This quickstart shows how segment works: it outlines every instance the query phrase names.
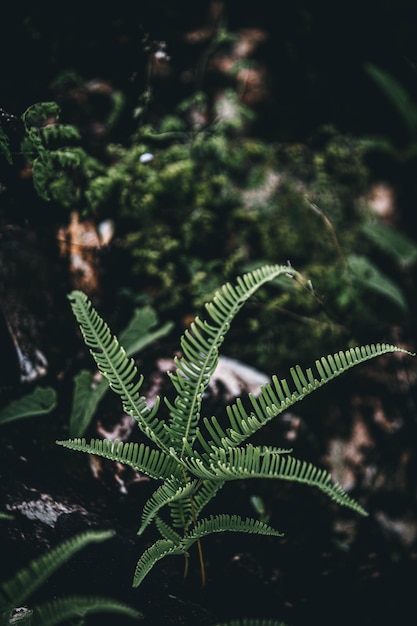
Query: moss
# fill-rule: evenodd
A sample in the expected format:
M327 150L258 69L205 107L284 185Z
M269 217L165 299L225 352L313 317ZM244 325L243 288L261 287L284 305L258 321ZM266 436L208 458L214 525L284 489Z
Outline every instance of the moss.
M275 144L240 135L235 123L224 123L218 117L197 129L191 122L193 107L207 107L207 101L195 97L155 124L141 126L128 144L107 146L108 165L103 165L80 151L82 177L61 176L52 168L49 185L57 202L77 204L94 210L97 215L110 214L117 224L118 242L128 257L127 268L120 277L125 292L146 294L156 309L176 319L201 306L216 286L257 264L290 262L313 282L314 295L301 290L271 294L264 301L260 298L241 323L249 334L245 346L251 361L260 365L290 358L293 345L303 345L306 356L337 348L336 342L364 328L384 329L384 309L392 320L392 306L401 309L403 297L385 275L375 273L370 242L361 237L361 227L370 218L358 200L369 181L362 143L329 127L320 128L308 144ZM348 259L352 254L367 259L374 276L378 276L379 288L369 289L360 274L354 285L348 269Z

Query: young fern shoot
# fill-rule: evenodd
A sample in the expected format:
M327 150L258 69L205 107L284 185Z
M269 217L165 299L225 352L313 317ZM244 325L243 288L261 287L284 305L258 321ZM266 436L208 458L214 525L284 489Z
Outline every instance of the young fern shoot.
M274 379L262 387L259 396L248 395L252 409L247 412L241 398L226 408L228 425L222 426L215 416L202 416L203 395L217 366L219 350L230 326L240 309L263 285L281 276L302 280L300 276L290 265L267 265L238 277L235 285L225 283L206 306L207 319L196 318L181 338L182 356L175 360L176 370L168 374L176 392L174 402L164 399L170 414L166 420L158 415L159 400L151 410L139 392L144 378L138 374L136 366L84 294L76 290L68 296L85 341L99 369L113 391L120 396L124 411L134 418L148 441L139 443L78 438L56 442L67 448L101 456L131 466L161 483L143 507L138 534L142 533L153 523L161 537L139 557L133 577L133 586L138 586L158 561L166 556L183 554L187 559L189 548L196 542L199 547L203 582L205 570L199 541L211 533L228 532L253 533L272 536L282 536L280 532L260 520L222 514L201 517L204 509L227 481L252 478L278 479L297 482L319 489L336 502L362 515L368 515L362 506L333 481L329 472L292 456L290 451L266 445L258 446L245 442L263 426L306 396L351 368L379 355L405 350L389 344L374 344L339 352L317 360L314 367L304 371L298 366L290 370L291 381Z

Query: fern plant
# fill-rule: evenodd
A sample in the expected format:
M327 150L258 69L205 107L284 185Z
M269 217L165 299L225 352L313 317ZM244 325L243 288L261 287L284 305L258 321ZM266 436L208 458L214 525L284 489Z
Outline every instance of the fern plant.
M22 151L32 169L33 184L39 197L46 201L54 200L66 208L72 208L79 206L85 210L83 193L79 183L80 178L88 180L102 173L104 167L80 146L81 135L78 129L73 125L59 123L60 107L54 102L40 102L32 105L23 113L22 118L25 134L22 144ZM5 154L6 158L11 158L6 148ZM0 147L7 148L2 142L0 137Z
M83 617L91 613L109 612L127 616L133 619L139 619L142 615L135 609L119 601L102 597L67 596L36 604L31 608L22 606L42 584L70 558L83 548L91 544L107 540L113 536L115 532L111 531L85 531L61 543L49 552L34 559L25 567L17 572L12 578L2 584L0 588L0 626L8 626L14 624L27 624L31 626L52 626L78 618L78 624L84 624Z
M153 522L161 537L140 556L133 576L133 586L138 586L159 560L170 555L185 555L187 568L189 550L195 542L198 546L203 585L205 576L200 540L211 533L234 532L252 533L280 537L281 533L263 521L224 514L201 517L205 507L228 481L253 478L276 479L301 483L319 489L336 502L362 515L368 515L363 507L334 482L326 470L294 457L289 450L266 445L255 445L246 441L266 424L309 394L349 369L379 355L404 350L389 344L367 345L317 359L315 366L304 371L299 367L291 368L291 382L273 377L271 382L263 386L259 396L249 395L250 411L241 398L225 408L228 424L222 425L216 416L204 416L202 412L204 395L218 362L219 350L232 321L243 306L264 284L284 276L301 281L301 276L289 265L266 265L238 277L235 285L227 283L217 291L206 307L208 319L196 318L181 338L182 356L175 359L176 370L168 373L176 394L174 401L164 398L169 413L166 418L159 416L160 401L150 408L140 393L143 377L138 375L136 366L85 295L79 291L72 292L68 297L86 343L99 369L114 392L120 396L125 412L133 417L148 442L128 442L78 438L56 442L66 448L100 456L131 466L161 483L143 507L138 534L142 534Z
M72 408L69 423L69 433L71 437L80 437L84 435L103 397L109 389L106 379L102 378L97 384L93 385L94 375L90 370L81 369L74 379L74 390ZM157 329L153 329L158 321L155 311L149 305L140 308L136 308L128 325L120 334L120 340L128 356L132 356L166 334L172 329L173 323L167 322ZM0 410L0 424L2 415Z

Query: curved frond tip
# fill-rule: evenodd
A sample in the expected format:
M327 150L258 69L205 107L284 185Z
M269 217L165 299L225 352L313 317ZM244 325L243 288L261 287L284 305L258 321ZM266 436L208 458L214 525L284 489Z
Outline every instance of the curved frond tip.
M140 395L140 390L143 380L143 376L139 376L134 360L127 356L126 352L103 319L99 315L88 298L83 292L75 290L68 296L74 314L80 327L84 340L100 371L113 391L120 396L124 411L129 415L135 418L143 433L161 448L166 450L169 442L166 434L164 422L154 416L159 408L159 400L152 409L148 408L145 398Z
M266 265L237 278L236 284L227 283L218 290L210 302L205 305L209 320L204 320L198 317L185 332L181 340L182 357L176 359L176 371L170 375L177 394L174 404L167 402L171 417L167 430L170 435L171 445L182 457L187 446L192 447L197 436L202 398L218 362L218 352L233 320L242 307L255 292L266 283L282 275L293 277L300 275L289 266L275 265Z
M254 478L278 479L302 483L312 487L316 487L340 505L351 509L365 516L369 515L359 503L348 495L338 483L333 482L329 472L310 463L286 454L281 455L265 447L260 447L249 444L240 448L232 448L228 450L219 449L213 452L211 459L207 461L200 458L191 458L186 461L187 468L191 474L202 479L227 481Z
M231 405L225 408L230 426L224 429L214 417L204 419L205 426L212 439L208 441L200 431L198 437L200 442L207 452L213 447L219 447L227 449L238 445L250 437L267 423L314 391L321 387L350 369L363 363L368 360L389 353L401 353L412 356L416 356L407 350L391 344L380 343L365 345L338 352L316 360L315 367L304 370L298 365L290 369L291 383L284 379L280 379L276 376L272 376L272 382L262 386L260 393L256 398L253 394L249 394L252 411L246 410L240 397Z

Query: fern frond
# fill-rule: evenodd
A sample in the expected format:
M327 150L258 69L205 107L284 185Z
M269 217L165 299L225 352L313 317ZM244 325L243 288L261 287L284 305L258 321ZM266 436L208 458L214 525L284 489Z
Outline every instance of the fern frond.
M160 533L163 538L171 541L176 544L179 544L183 538L178 533L161 518L158 515L155 519L155 523Z
M181 338L182 357L175 360L176 372L169 374L177 393L174 404L167 402L171 417L168 428L172 447L183 456L187 445L192 447L197 435L202 398L218 362L218 351L233 319L245 303L261 286L283 274L291 277L299 275L289 266L268 265L264 266L237 278L236 285L226 283L216 292L211 302L205 304L210 321L202 320L198 316Z
M179 500L175 500L169 503L170 514L173 525L176 528L186 529L191 523L193 519L193 506L191 498L186 498Z
M336 502L367 517L367 512L352 498L348 495L338 483L334 483L330 474L327 470L319 468L308 462L300 460L292 456L277 454L275 450L265 446L261 447L248 444L246 447L214 450L210 462L206 464L200 459L191 458L186 461L186 465L191 473L200 478L215 480L232 480L252 478L262 478L286 480L302 483L319 489Z
M32 626L54 626L58 624L74 618L80 618L90 614L99 613L116 613L134 619L141 619L143 616L140 612L125 604L116 600L98 597L76 597L70 597L60 598L39 605L34 608L31 622Z
M281 536L283 535L270 526L258 520L248 518L244 520L236 515L228 515L224 514L200 520L195 526L190 533L181 539L180 543L176 542L178 536L175 532L175 541L165 538L157 541L144 552L137 563L134 576L133 585L135 587L139 586L143 580L156 563L163 558L169 555L174 555L187 554L190 547L196 542L205 536L215 533L222 532L239 532L272 536ZM163 528L164 532L169 527L164 524Z
M31 561L28 566L18 572L14 577L2 584L1 588L2 592L0 600L1 604L14 606L20 606L40 586L60 567L77 552L89 544L96 542L101 542L114 536L114 532L110 530L108 531L87 531L80 534L65 541L47 553Z
M69 449L96 455L128 465L147 475L152 478L160 480L168 478L171 476L183 476L176 460L171 457L160 450L153 449L143 443L123 442L116 440L108 440L92 439L88 444L84 438L75 438L75 439L56 441L57 444Z
M143 509L141 524L138 533L140 535L152 521L162 507L177 500L186 498L191 496L196 489L197 481L192 481L185 485L183 479L182 481L173 477L166 480L163 485L160 486L146 503Z
M193 503L194 513L197 519L198 519L201 512L206 505L214 498L217 493L224 485L224 481L208 481L206 480L201 482L197 492L193 497Z
M39 102L28 107L22 115L22 120L26 130L30 130L32 127L39 128L50 118L54 118L58 119L60 114L61 110L58 104L54 102Z
M240 444L260 429L268 422L314 391L353 367L361 364L368 360L387 353L400 352L411 355L408 351L393 345L384 343L366 345L338 352L315 361L316 373L310 368L305 371L298 365L290 370L293 385L291 389L286 379L279 380L276 376L272 376L272 383L268 383L262 386L260 394L256 397L252 394L248 394L254 412L248 413L240 398L226 409L230 427L223 429L219 424L215 417L205 418L203 422L212 440L207 441L200 431L198 438L205 451L209 452L214 447L220 447L226 449Z
M135 418L142 432L161 448L167 451L169 439L166 434L164 422L155 416L159 406L158 400L153 409L149 409L144 398L138 394L143 381L143 376L138 377L137 369L133 359L127 357L125 350L119 343L116 337L112 335L108 326L95 310L86 295L79 291L73 291L69 296L72 309L81 329L85 342L93 357L101 374L106 378L111 389L120 396L125 412Z
M183 547L168 539L162 539L157 541L143 553L137 563L135 570L133 581L133 587L138 587L149 572L159 560L169 555L181 554L185 554Z
M67 124L49 124L39 129L39 133L45 145L49 143L60 141L61 142L67 142L77 140L81 140L81 135L79 130L75 126Z
M198 540L210 534L222 532L237 532L262 535L282 537L283 534L262 521L250 518L243 519L237 515L221 514L200 520L192 530L183 538L182 543L185 552Z

